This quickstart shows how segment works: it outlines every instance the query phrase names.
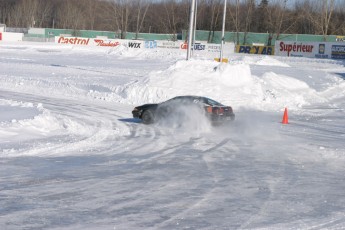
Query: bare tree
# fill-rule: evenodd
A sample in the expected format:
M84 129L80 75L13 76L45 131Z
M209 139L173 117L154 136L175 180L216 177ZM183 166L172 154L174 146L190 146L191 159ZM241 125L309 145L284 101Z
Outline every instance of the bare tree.
M0 23L5 23L9 27L49 27L80 30L84 29L97 30L118 31L119 37L125 38L128 31L134 32L137 39L140 32L167 33L174 34L174 39L178 33L188 29L190 0L0 0ZM282 33L298 33L323 35L326 41L328 34L345 34L345 0L227 0L229 4L226 23L226 30L236 32L236 42L239 43L239 34L243 32L243 43L247 43L249 31L267 33L268 41L275 36L280 39ZM213 42L215 31L220 31L224 0L198 0L197 21L197 29L208 31L207 42Z
M215 32L219 23L221 12L222 12L221 9L222 3L221 5L220 0L209 0L208 2L209 6L210 10L209 8L210 13L209 18L210 22L209 27L208 42L212 42L214 37Z
M177 32L177 26L179 22L179 18L178 18L177 14L179 10L177 1L173 0L169 1L164 1L163 3L165 14L165 18L163 14L162 17L163 15L161 22L166 29L166 33L176 34Z
M65 0L64 2L63 0L59 8L57 9L58 25L60 28L71 29L72 29L77 33L78 30L86 29L85 22L85 16L81 8L80 7L80 2L77 0Z
M113 0L112 4L112 8L115 16L115 21L117 28L118 31L120 31L120 38L122 39L126 38L126 36L128 29L129 24L130 8L130 4L129 0Z
M145 19L146 15L151 3L149 1L145 0L136 0L135 4L137 5L136 10L137 8L136 17L136 32L135 39L138 39L138 35L143 25L143 23Z
M341 35L345 35L345 1L343 0L341 1L339 1L335 7L333 14L332 21L330 24L329 33L332 34Z
M308 0L304 0L304 4L305 6L309 6L308 8L304 7L304 14L311 23L313 27L316 34L320 34L323 35L325 41L327 40L328 30L329 32L330 23L334 9L334 0L313 0L312 3Z
M244 9L247 11L245 15L243 30L244 34L243 39L243 44L247 44L248 35L248 31L249 33L251 28L253 17L253 13L255 9L255 0L246 0L245 2Z
M315 32L313 24L311 22L309 15L312 8L311 2L307 0L303 1L296 1L294 4L294 12L293 14L296 19L296 24L295 28L290 32L298 31L298 33L305 34L314 34Z
M84 6L85 17L86 15L85 19L87 22L86 24L88 29L94 30L95 26L96 19L97 17L99 4L97 1L93 0L83 0L83 2L84 3L80 4Z
M271 28L273 28L273 30L271 33L273 32L276 36L276 39L280 39L279 38L282 28L283 22L287 13L287 4L288 0L278 0L275 4L271 9L271 13L273 10L274 14L271 14L270 20Z
M5 24L10 24L10 13L12 12L16 2L16 0L0 0L0 23Z
M316 20L316 26L320 28L324 37L324 39L326 42L329 29L330 23L334 9L334 0L322 0L322 6L321 17L319 22L318 24Z
M265 33L268 32L269 28L268 21L268 16L270 11L268 5L268 0L261 0L261 1L255 12L257 32Z
M15 26L20 27L35 27L36 22L37 18L36 18L39 6L39 1L37 0L22 0L17 3L15 8L13 10L10 15L13 21Z
M230 16L232 20L232 23L235 29L236 34L236 38L235 41L238 46L240 42L239 36L240 30L240 17L239 19L240 11L240 1L238 0L232 0L234 1L232 5L232 7L228 7L228 11Z
M148 14L147 20L146 24L150 26L145 27L151 32L152 31L151 27L155 27L154 28L155 33L158 29L161 33L167 33L172 35L171 40L177 40L177 35L183 28L187 28L188 22L189 8L189 4L187 1L173 0L164 0L160 2L152 4L151 10Z

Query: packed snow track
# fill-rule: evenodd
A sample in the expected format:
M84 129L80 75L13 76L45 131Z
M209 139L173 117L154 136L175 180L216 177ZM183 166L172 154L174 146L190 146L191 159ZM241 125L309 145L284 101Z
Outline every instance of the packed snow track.
M177 56L164 59L158 54L140 53L131 51L70 49L44 44L33 46L28 44L21 47L21 52L9 45L0 47L7 56L0 59L0 105L0 229L340 229L345 228L345 126L344 81L340 76L345 70L340 62L324 61L322 70L315 70L315 60L303 59L304 63L282 58L266 60L260 56L233 56L232 66L221 66L215 71L215 62L195 59L188 66ZM235 107L236 120L229 124L214 127L199 119L182 126L163 124L145 125L131 117L131 110L143 101L158 102L179 94L190 94L203 94ZM284 105L289 105L289 125L280 124ZM244 76L231 82L225 78L230 72ZM200 67L211 70L208 75L200 78ZM209 75L219 78L211 88ZM183 82L179 77L183 72L191 78ZM282 88L287 81L291 87ZM268 63L276 63L271 69ZM190 87L197 82L199 87Z

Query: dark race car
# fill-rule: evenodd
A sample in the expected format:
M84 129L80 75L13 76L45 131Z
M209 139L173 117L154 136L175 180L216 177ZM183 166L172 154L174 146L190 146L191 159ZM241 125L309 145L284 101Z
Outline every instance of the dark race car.
M235 115L233 112L232 107L224 105L218 102L206 97L194 96L178 96L161 103L155 104L146 104L139 106L135 107L132 113L134 118L140 118L144 124L151 124L166 118L173 117L179 117L178 120L182 116L188 115L192 117L198 118L200 114L205 117L213 124L217 124L222 123L226 121L231 121L235 119Z

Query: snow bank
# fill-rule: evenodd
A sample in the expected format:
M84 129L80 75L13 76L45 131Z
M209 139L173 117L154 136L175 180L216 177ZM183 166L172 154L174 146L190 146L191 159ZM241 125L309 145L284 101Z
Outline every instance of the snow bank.
M49 110L44 108L42 104L33 105L32 103L24 102L20 102L9 100L0 100L0 140L7 139L10 135L15 139L19 136L31 139L51 135L52 133L57 134L87 135L93 132L94 130L75 120L61 116L53 115Z
M250 65L270 66L285 67L290 67L290 65L285 62L281 61L276 58L270 56L260 55L241 55L237 54L229 58L229 62L232 63L244 63Z
M283 107L298 110L304 106L322 103L327 103L331 100L343 97L342 79L337 80L327 79L331 76L314 76L304 76L303 72L295 71L294 65L303 70L303 62L321 69L331 67L337 70L343 68L342 62L330 60L323 60L299 58L289 58L258 55L245 55L235 54L229 57L229 64L216 62L212 60L199 57L186 61L180 51L165 49L147 50L143 49L137 50L121 46L113 48L87 47L51 44L30 44L24 43L19 45L4 44L2 48L16 51L20 49L29 53L41 52L47 52L46 57L51 59L70 56L74 59L63 58L53 63L45 63L41 66L42 72L51 74L39 74L36 70L32 70L37 76L31 76L18 70L18 78L0 74L1 82L1 88L11 88L20 92L24 92L54 95L58 97L63 96L69 98L81 98L89 100L102 100L132 105L163 101L178 95L197 95L209 97L235 108L252 109L267 111L280 111ZM169 67L159 68L143 71L144 68L132 69L132 61L141 61L149 59L165 59L172 63ZM86 61L91 66L80 66L73 64L75 58L80 58ZM24 65L29 69L35 59L26 60L22 59L17 62ZM127 60L123 63L127 68L117 66L123 59ZM262 72L257 72L258 67ZM320 71L320 75L325 71Z
M161 71L152 72L146 77L123 86L118 87L116 91L122 98L121 102L136 104L162 101L178 95L197 95L210 97L225 102L232 102L238 98L238 88L245 89L244 91L251 92L257 88L254 83L257 79L251 76L249 66L245 64L229 65L207 60L194 60L184 61L178 61L168 69Z
M34 107L32 103L27 103L17 102L9 100L0 99L0 123L2 124L6 122L14 122L18 120L31 119L40 114L40 111L36 108Z
M191 61L179 60L168 69L161 71L151 72L148 76L125 85L117 87L115 90L117 97L113 97L113 99L123 103L138 104L160 102L175 96L182 95L195 95L206 96L237 108L243 107L248 109L271 110L279 110L284 107L288 106L293 110L312 103L327 101L316 90L312 88L305 82L296 78L272 72L267 72L260 76L252 75L249 63L253 61L244 60L236 63L222 64L208 60L189 60ZM287 67L278 61L275 62L273 58L264 58L259 61L260 66L266 63Z
M58 130L63 128L59 121L58 121L56 117L51 115L48 110L45 110L41 103L35 106L31 103L22 102L18 102L10 100L0 100L0 112L1 110L0 119L0 139L7 139L5 138L1 138L1 136L7 137L11 135L14 139L18 135L24 136L27 138L31 138L35 137L48 135L50 132Z

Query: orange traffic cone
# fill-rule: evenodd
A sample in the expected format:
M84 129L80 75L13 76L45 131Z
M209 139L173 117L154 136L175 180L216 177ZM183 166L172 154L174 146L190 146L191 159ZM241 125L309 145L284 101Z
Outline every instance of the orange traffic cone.
M288 112L286 107L285 109L282 121L283 124L288 124Z

